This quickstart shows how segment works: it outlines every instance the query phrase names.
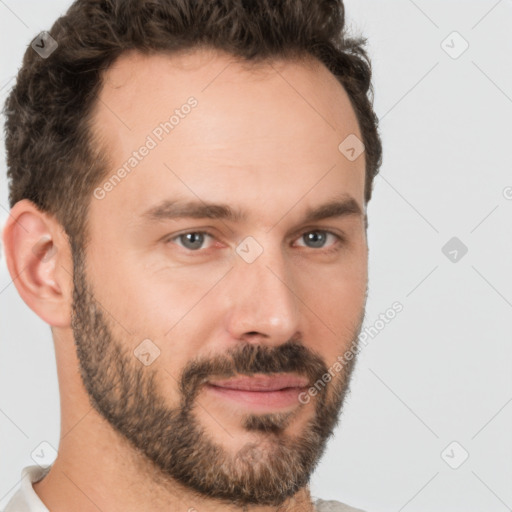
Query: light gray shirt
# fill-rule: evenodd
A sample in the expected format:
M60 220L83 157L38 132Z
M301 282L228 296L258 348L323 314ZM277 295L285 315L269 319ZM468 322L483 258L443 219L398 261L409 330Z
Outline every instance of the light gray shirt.
M3 512L49 512L49 510L40 499L34 490L32 484L44 478L52 466L43 467L36 465L24 467L21 473L21 483L20 487L12 497ZM347 505L337 501L316 499L314 497L314 505L317 512L363 512L362 510L353 508Z

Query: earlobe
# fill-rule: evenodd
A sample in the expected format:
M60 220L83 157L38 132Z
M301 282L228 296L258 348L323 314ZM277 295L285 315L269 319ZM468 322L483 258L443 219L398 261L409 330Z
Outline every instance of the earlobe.
M7 266L14 284L25 303L41 318L51 326L66 327L70 325L70 319L72 288L72 271L69 244L61 226L52 216L40 211L31 201L24 199L15 204L12 209L2 234Z

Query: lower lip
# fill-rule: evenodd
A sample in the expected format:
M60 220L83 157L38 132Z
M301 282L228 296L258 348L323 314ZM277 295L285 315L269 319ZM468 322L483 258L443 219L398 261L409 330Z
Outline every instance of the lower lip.
M308 388L287 388L282 390L270 391L253 391L224 388L212 385L207 385L206 388L220 397L253 407L277 409L300 405L298 395Z

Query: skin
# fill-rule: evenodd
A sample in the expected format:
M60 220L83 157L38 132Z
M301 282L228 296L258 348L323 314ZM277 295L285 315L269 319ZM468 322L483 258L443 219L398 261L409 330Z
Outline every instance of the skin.
M345 91L328 70L317 61L278 61L248 67L227 55L215 51L197 50L185 54L144 56L136 52L125 53L107 72L93 118L93 129L110 153L111 175L145 142L147 135L193 95L199 104L123 179L102 199L91 198L89 209L90 242L84 253L86 282L112 336L129 356L144 339L151 339L160 350L160 356L146 368L132 355L133 372L143 368L153 373L159 395L168 409L177 408L181 397L178 383L183 370L193 360L227 359L225 355L245 345L274 350L294 339L329 367L346 351L361 329L366 297L368 252L364 214L364 155L351 162L337 148L350 133L362 139L355 114ZM61 403L61 434L58 456L48 476L33 486L37 494L51 511L137 511L147 509L149 496L154 512L192 509L204 512L227 510L278 511L277 505L227 503L198 493L166 476L138 451L92 406L75 346L77 331L73 331L73 261L69 242L60 223L25 199L13 207L3 235L8 267L22 299L53 329ZM198 424L227 455L235 455L252 443L266 462L272 459L275 437L245 428L244 421L252 409L199 388L192 413ZM229 204L247 213L245 221L180 218L147 223L141 213L163 200L177 197ZM355 199L363 214L303 223L304 212L341 195ZM280 435L294 443L316 416L319 396L305 405L295 404L282 411L291 414ZM312 510L309 490L306 484L281 504L280 510ZM249 265L235 250L247 236L252 236L264 251ZM199 252L188 249L175 236L189 232L210 232ZM303 235L320 229L344 236L344 243L328 234L323 249L308 245ZM324 400L334 402L334 387L347 390L348 369L337 373L324 392Z

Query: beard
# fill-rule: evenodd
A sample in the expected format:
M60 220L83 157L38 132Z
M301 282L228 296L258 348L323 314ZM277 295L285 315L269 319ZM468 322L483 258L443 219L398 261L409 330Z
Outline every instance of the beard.
M327 441L337 425L356 357L344 363L342 368L311 401L316 413L303 427L301 435L291 436L285 429L305 404L300 405L292 412L244 415L241 424L245 431L254 433L258 441L248 442L234 453L215 441L198 420L195 413L196 398L205 382L211 378L224 378L236 375L269 374L293 372L306 377L311 386L329 372L322 358L294 339L277 346L241 344L223 356L192 359L183 368L177 384L180 396L180 403L172 408L158 389L156 371L140 363L122 341L115 337L87 282L82 252L76 249L73 253L74 268L73 283L72 325L82 380L92 406L136 452L144 455L164 481L174 480L203 497L229 502L239 506L251 504L279 506L307 484L326 447ZM362 317L351 343L356 344L362 324Z

